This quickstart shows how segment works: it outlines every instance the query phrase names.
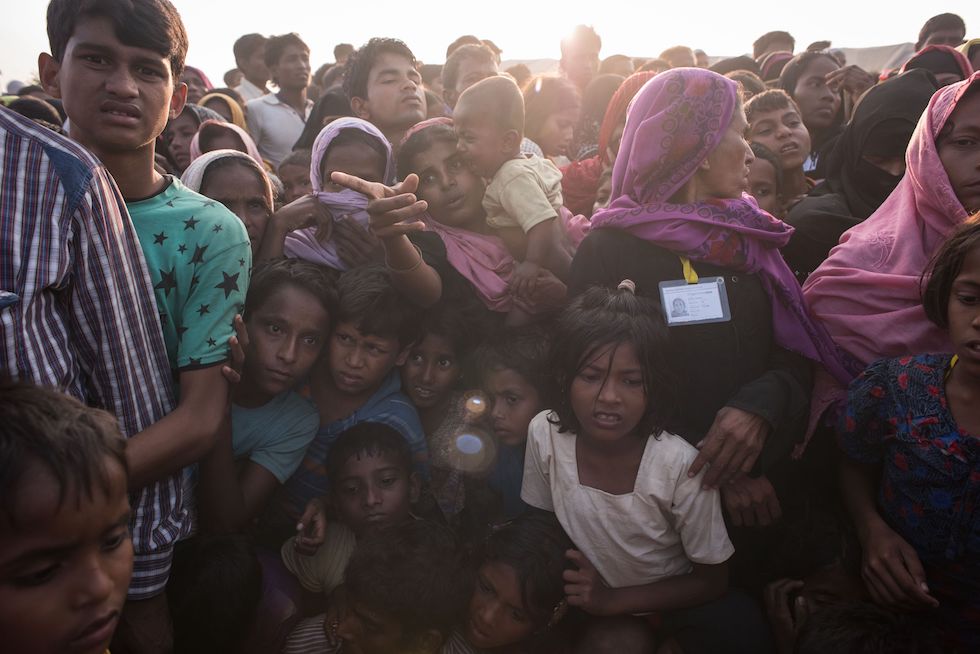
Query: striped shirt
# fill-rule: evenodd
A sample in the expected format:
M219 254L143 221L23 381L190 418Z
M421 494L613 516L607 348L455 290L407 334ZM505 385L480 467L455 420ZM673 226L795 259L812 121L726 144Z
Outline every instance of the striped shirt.
M123 199L105 168L80 146L5 109L0 109L0 291L16 294L13 303L0 310L0 373L65 391L92 406L107 409L117 417L123 434L130 438L164 417L175 406L171 376L148 273ZM173 544L191 530L184 476L180 473L134 492L132 531L137 560L129 597L148 597L158 593L166 582Z

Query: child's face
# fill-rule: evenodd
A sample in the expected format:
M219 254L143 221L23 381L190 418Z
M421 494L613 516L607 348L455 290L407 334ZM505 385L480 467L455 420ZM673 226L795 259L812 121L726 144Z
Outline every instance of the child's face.
M263 181L259 179L257 171L245 164L230 164L217 169L206 176L206 182L201 188L201 194L221 203L239 218L246 228L250 239L253 255L257 254L272 211Z
M500 442L509 446L516 446L526 441L529 423L543 408L539 392L516 370L505 368L498 368L485 375L483 384L492 407L490 415L494 432Z
M346 188L331 181L331 176L334 171L350 174L371 182L383 182L386 162L380 154L365 144L353 143L346 143L329 148L321 163L321 171L322 187L324 192L341 192Z
M417 499L419 488L417 476L384 454L370 455L363 453L348 459L338 479L332 481L331 500L343 522L359 535L364 533L367 529L399 524L410 519L411 503Z
M311 68L308 51L297 45L289 45L284 48L277 64L269 71L281 88L292 90L301 90L306 88L310 82Z
M788 107L761 113L755 116L749 128L749 143L760 143L779 157L783 170L791 171L802 167L810 152L811 142L809 133L798 113L792 108Z
M500 562L487 562L478 570L475 587L470 601L467 621L464 627L466 640L476 648L491 649L516 644L532 635L533 625L524 607L522 587L516 572L511 566Z
M355 597L350 597L347 609L340 622L337 633L343 640L343 653L348 654L390 654L396 652L403 654L435 654L437 648L427 649L424 644L411 648L406 648L405 639L405 628L396 618L389 616L362 603Z
M271 398L294 387L307 376L320 354L329 334L329 315L321 300L308 291L292 284L288 284L278 288L250 314L247 323L249 338L244 367L243 381L267 394Z
M335 387L341 392L353 396L370 395L378 388L394 367L404 364L408 354L408 348L402 349L397 338L392 336L364 335L355 324L348 321L337 324L330 337L329 358L330 374Z
M828 57L821 57L811 62L800 77L795 88L791 94L800 108L803 120L810 130L828 128L833 122L841 103L840 94L826 83L826 75L838 69L839 65Z
M488 61L484 61L473 58L469 58L461 60L457 73L457 79L455 88L448 95L447 100L451 99L453 105L460 95L468 88L482 80L499 74L498 68L496 62L492 60Z
M954 280L951 288L948 307L949 333L955 352L959 357L959 365L967 366L973 375L980 375L980 249L975 248L965 258L960 272Z
M383 53L376 58L368 77L366 98L355 98L352 102L352 108L357 116L378 126L382 131L407 129L413 125L425 119L427 109L423 86L420 74L406 57L393 53Z
M505 136L507 132L492 123L492 118L483 112L473 110L468 106L469 102L465 98L458 103L454 118L454 127L458 139L457 150L464 161L475 174L491 179L503 163L517 154L517 147L511 153Z
M227 122L232 123L233 119L232 113L228 103L216 98L213 98L207 101L203 106L214 111L223 117Z
M782 203L777 192L777 181L776 172L773 166L768 160L761 158L756 158L749 167L749 188L748 193L755 198L761 209L779 218L782 213Z
M102 654L108 646L125 602L133 564L133 551L128 529L130 511L124 470L116 461L107 461L108 494L97 482L92 489L92 496L72 491L59 503L59 482L48 469L37 463L24 477L13 506L13 524L4 524L0 532L0 622L4 651L44 654Z
M198 129L198 125L190 110L182 112L177 118L170 121L166 126L164 136L171 154L175 163L180 170L186 169L190 163L190 145Z
M548 116L537 135L535 141L541 148L545 156L569 156L569 149L574 133L574 128L579 119L579 110L572 108Z
M632 434L646 412L648 401L644 387L641 365L634 346L630 342L603 347L599 352L592 354L570 384L570 401L571 407L581 427L580 435L601 442L612 442Z
M447 141L440 141L413 158L412 168L419 176L418 198L427 201L429 214L442 225L466 229L476 229L486 221L482 204L485 188L484 181L464 164L455 144Z
M455 348L450 340L435 334L428 334L416 345L410 349L407 360L401 371L403 390L417 408L424 409L437 406L448 397L460 376L460 363L457 358Z
M46 90L53 96L62 100L71 123L70 137L98 153L132 152L148 147L151 154L154 139L163 132L169 118L177 116L183 107L187 88L182 84L175 87L168 58L152 50L125 45L119 41L109 20L101 17L80 19L67 45L62 62L57 62L47 55L41 55L41 74Z
M186 102L193 104L198 104L201 99L207 94L207 88L201 78L193 72L185 70L181 76L180 81L188 86Z
M286 165L279 168L279 176L285 188L286 204L292 202L299 198L312 192L312 185L310 177L310 172L308 167L293 165Z

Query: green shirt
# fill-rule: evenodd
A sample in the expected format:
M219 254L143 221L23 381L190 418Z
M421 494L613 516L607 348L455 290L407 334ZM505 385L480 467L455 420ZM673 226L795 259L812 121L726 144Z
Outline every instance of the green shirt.
M238 218L221 204L186 188L175 177L163 192L145 200L127 203L149 270L170 364L173 372L211 366L228 359L228 340L234 333L234 315L241 312L247 290L251 265L250 242L245 228Z

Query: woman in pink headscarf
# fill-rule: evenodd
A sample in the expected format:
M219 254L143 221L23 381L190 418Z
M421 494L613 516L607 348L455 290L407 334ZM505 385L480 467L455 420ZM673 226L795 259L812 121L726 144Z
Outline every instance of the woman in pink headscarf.
M823 363L843 378L847 374L828 335L808 317L799 287L778 249L787 243L793 229L760 209L754 199L744 193L752 152L743 137L746 121L736 82L704 69L672 69L648 81L632 101L613 174L610 206L593 214L593 230L582 243L572 264L570 290L574 296L595 284L614 287L623 279L633 280L639 293L661 300L678 382L679 402L669 429L702 448L690 472L697 473L707 463L706 485L719 486L733 524L767 524L779 517L780 505L769 474L787 468L789 452L803 439L811 384L810 363ZM674 294L699 291L713 306L685 319L672 314L676 298L695 297ZM726 301L730 310L727 314L719 308Z
M192 139L189 148L190 162L194 161L204 154L215 150L228 149L240 151L250 156L263 168L268 169L250 135L243 128L231 123L210 119L204 121Z
M937 90L919 121L907 151L905 176L885 202L866 221L846 232L828 258L808 279L803 290L812 314L820 320L837 344L863 367L878 359L927 352L951 352L947 335L926 318L920 299L920 278L936 249L957 226L980 206L980 73L975 73L967 80ZM815 388L813 414L815 419L843 397L848 379L840 380L821 375Z

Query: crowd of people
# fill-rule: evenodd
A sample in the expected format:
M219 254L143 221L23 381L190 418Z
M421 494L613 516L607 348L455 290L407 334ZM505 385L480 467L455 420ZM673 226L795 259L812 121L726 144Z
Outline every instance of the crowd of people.
M647 60L605 52L595 30L579 25L560 45L560 71L534 76L523 64L503 70L498 46L469 34L451 43L443 65L424 64L397 38L336 47L335 61L314 71L300 35L242 35L222 89L185 61L189 36L169 0L50 0L39 83L3 100L0 123L0 649L20 653L150 654L211 652L372 654L974 652L980 645L980 76L980 44L953 13L930 17L918 35L915 55L895 70L865 71L822 41L800 51L786 31L761 35L747 55L715 61L684 45Z

